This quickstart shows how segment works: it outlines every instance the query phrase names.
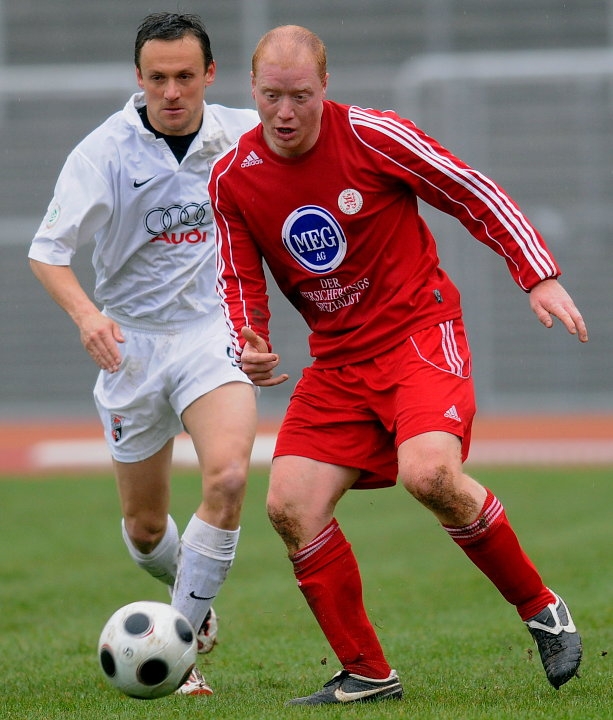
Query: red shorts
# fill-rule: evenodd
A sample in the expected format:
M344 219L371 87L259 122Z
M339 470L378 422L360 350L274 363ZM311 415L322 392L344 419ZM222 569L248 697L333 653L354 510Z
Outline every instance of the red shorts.
M397 448L404 440L429 431L449 432L461 438L463 461L468 454L475 403L470 354L462 319L455 319L418 332L385 354L366 361L334 368L318 368L316 364L306 369L293 394L278 436L274 456L297 455L332 464L359 469L361 473L354 488L384 487L395 484L398 475Z

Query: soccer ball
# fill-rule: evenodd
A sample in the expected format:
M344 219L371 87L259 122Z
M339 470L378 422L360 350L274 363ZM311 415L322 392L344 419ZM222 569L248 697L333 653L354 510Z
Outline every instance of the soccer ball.
M197 643L194 631L185 617L169 604L150 601L137 601L120 608L109 618L100 635L98 646L98 656L103 672L109 683L130 697L142 699L154 699L170 694L184 683L195 665L197 654Z

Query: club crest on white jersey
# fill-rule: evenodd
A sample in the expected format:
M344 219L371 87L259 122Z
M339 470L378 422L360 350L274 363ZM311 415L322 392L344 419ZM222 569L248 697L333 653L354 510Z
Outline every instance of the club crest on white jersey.
M323 208L316 206L302 206L291 213L285 221L282 230L282 237L285 247L296 261L304 268L318 274L325 274L337 268L345 257L347 246L347 242L341 227L331 213Z
M49 228L53 227L59 219L61 212L60 206L58 201L54 199L48 210L45 220L46 227Z

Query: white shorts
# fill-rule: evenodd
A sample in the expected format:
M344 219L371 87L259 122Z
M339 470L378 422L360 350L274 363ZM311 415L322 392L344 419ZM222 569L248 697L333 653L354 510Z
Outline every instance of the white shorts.
M147 459L163 447L167 441L184 430L181 418L183 411L198 398L218 387L236 381L250 384L249 379L236 364L225 321L221 315L171 329L143 329L120 323L126 341L119 346L123 358L120 368L116 373L100 372L94 390L94 397L111 453L117 461L129 463Z

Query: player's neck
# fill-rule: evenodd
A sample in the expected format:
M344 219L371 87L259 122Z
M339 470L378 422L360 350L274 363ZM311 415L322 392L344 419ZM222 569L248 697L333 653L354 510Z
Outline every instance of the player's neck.
M200 130L200 127L194 132L183 135L169 135L161 132L155 129L150 122L146 110L146 105L138 109L138 113L141 118L144 127L155 135L156 138L161 139L165 141L179 163L183 160L193 140Z

